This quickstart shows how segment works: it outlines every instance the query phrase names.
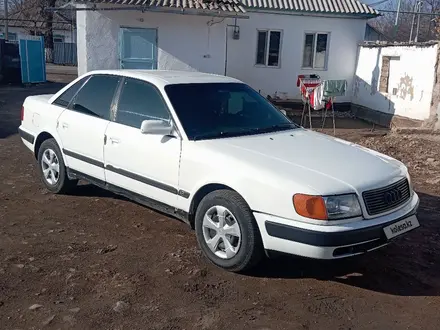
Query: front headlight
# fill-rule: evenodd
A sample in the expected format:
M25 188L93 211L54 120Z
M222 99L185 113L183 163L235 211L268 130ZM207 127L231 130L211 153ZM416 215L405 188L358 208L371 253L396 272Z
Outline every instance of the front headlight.
M295 194L293 197L293 202L296 212L303 217L319 220L333 220L349 218L360 216L363 214L357 197L355 194L350 194L330 196L317 196L301 194Z
M345 195L340 195L323 197L327 212L328 220L332 220L346 218L356 217L362 215L361 208L357 196L354 194L349 194Z

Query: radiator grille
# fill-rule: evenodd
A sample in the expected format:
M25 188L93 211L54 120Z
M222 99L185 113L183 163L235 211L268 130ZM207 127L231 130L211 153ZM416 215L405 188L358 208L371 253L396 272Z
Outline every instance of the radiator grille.
M405 178L391 185L385 187L372 190L366 191L362 194L367 211L369 215L374 215L382 213L393 209L404 203L409 200L410 196L410 190L408 180Z

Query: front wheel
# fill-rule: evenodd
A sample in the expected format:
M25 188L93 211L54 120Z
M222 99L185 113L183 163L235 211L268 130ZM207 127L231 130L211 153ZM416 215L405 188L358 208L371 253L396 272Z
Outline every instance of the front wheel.
M58 145L54 138L46 140L42 143L38 152L39 171L43 183L50 192L58 194L58 193L66 193L77 184L77 180L69 180L67 176L66 170L62 154Z
M260 234L255 220L249 207L242 197L234 191L226 190L219 190L210 193L204 197L197 208L195 220L195 227L198 243L205 256L216 265L227 270L234 272L239 272L247 270L256 265L263 258L263 248Z

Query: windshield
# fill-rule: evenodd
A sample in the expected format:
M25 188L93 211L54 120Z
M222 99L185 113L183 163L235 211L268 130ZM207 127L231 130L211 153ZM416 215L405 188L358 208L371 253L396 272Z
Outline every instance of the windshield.
M243 83L196 83L194 84L182 84L166 85L165 90L189 139L194 140L258 134L291 129L298 127L287 118L273 105L253 89Z

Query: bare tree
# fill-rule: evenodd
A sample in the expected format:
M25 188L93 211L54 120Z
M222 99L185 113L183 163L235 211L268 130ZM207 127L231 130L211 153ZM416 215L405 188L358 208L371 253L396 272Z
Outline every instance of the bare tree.
M44 36L46 58L46 62L53 62L53 50L54 46L53 39L54 17L54 12L46 9L56 7L57 3L61 1L53 0L10 0L11 6L11 17L14 17L18 21L22 20L22 24L31 35L40 35Z
M45 25L44 34L45 45L46 53L46 62L53 63L53 51L54 47L53 38L53 20L54 16L53 11L45 10L49 8L54 8L57 0L40 0L40 5L39 9Z
M427 15L411 13L404 13L407 12L414 12L418 11L420 3L419 0L401 0L400 11L398 19L397 26L395 24L396 18L397 2L389 2L376 9L380 10L393 11L395 12L382 12L382 16L374 20L371 24L383 32L390 40L399 41L405 41L414 40L417 33L417 25L418 29L417 41L425 41L433 39L438 39L440 36L440 30L439 28L440 20L439 16ZM422 0L421 4L420 13L440 13L440 0Z

